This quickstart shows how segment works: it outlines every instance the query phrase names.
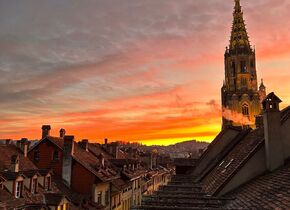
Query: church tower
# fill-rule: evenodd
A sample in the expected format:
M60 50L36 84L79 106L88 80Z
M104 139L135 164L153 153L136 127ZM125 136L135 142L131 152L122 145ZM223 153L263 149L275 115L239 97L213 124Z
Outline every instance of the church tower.
M233 15L233 21L230 42L229 46L226 49L224 57L225 61L225 80L222 89L221 89L223 112L232 113L225 116L223 113L223 128L229 125L238 126L249 126L255 129L255 116L261 114L261 103L260 92L265 90L263 83L259 92L258 87L256 65L256 60L255 51L250 44L249 38L246 27L240 3L240 0L235 0L235 5Z

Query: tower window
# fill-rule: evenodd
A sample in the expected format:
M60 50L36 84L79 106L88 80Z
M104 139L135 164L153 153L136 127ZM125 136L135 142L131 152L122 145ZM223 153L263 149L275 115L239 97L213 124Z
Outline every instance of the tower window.
M246 104L245 103L242 107L242 114L246 116L250 115L249 114L249 106Z
M236 66L234 61L232 61L232 73L234 77L236 73Z
M241 61L240 63L241 69L241 73L246 73L247 71L246 61Z

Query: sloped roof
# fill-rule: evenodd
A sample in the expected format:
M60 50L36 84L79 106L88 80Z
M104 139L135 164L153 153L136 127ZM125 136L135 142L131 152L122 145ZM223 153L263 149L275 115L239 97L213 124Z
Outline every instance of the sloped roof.
M119 177L117 172L112 168L108 162L105 162L105 168L103 168L102 169L101 164L97 157L92 154L92 153L85 150L79 146L77 145L79 144L74 143L74 149L73 158L82 165L94 174L102 181L109 181L111 180Z
M100 144L97 144L89 143L88 146L89 151L95 155L96 156L100 156L98 155L103 154L104 158L107 159L111 159L113 158L109 153L104 150Z
M209 162L209 163L206 168L200 175L198 178L198 180L201 180L209 174L211 170L212 170L225 158L228 154L237 144L242 139L252 130L250 129L246 129L248 130L241 130L232 140L229 144L225 146L221 152L217 155L213 161Z
M227 205L229 208L240 209L290 209L290 183L289 179L290 175L290 166L289 164L273 172L259 177L238 188L232 192L229 193L225 196L235 198Z
M290 117L290 106L287 107L281 111L281 124L285 123Z
M3 144L5 145L0 145L0 170L4 171L6 169L10 169L11 167L11 157L17 155L19 156L19 171L38 170L38 168L27 158L29 157L24 157L23 152L18 148L14 145L10 144L9 145Z
M260 147L264 143L264 139L263 130L257 129L252 131L245 136L245 138L240 139L239 143L237 143L235 147L225 156L218 165L216 165L214 169L207 175L203 181L203 191L209 194L213 195L219 192L224 185L228 183L228 182L232 177L248 160Z

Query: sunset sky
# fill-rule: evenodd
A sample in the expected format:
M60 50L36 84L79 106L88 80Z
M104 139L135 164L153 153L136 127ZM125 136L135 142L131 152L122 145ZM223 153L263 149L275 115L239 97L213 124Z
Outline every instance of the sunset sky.
M220 106L220 91L224 76L224 51L229 42L234 0L70 0L0 0L0 139L7 138L18 139L22 137L36 139L41 137L41 125L49 123L52 127L52 134L57 135L60 128L66 128L67 134L75 135L77 139L87 138L99 142L106 138L113 140L138 141L147 144L167 144L193 139L211 141L221 128L221 112L212 105ZM283 107L290 105L290 0L241 0L251 44L256 46L258 78L263 78L268 92L273 91L283 100Z

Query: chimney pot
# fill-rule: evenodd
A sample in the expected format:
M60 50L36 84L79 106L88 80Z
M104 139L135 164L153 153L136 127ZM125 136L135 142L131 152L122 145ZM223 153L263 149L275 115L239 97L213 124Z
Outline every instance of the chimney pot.
M50 134L51 126L49 125L43 125L42 128L42 138L44 138L48 136L50 136Z
M88 149L89 143L88 139L84 139L80 142L79 143L79 144L84 150L89 151Z
M59 132L60 133L59 137L60 135L60 138L64 138L65 134L66 134L66 130L62 128L61 128Z
M23 152L25 158L26 156L27 158L27 154L30 142L29 142L27 138L22 138L20 141L20 147Z

